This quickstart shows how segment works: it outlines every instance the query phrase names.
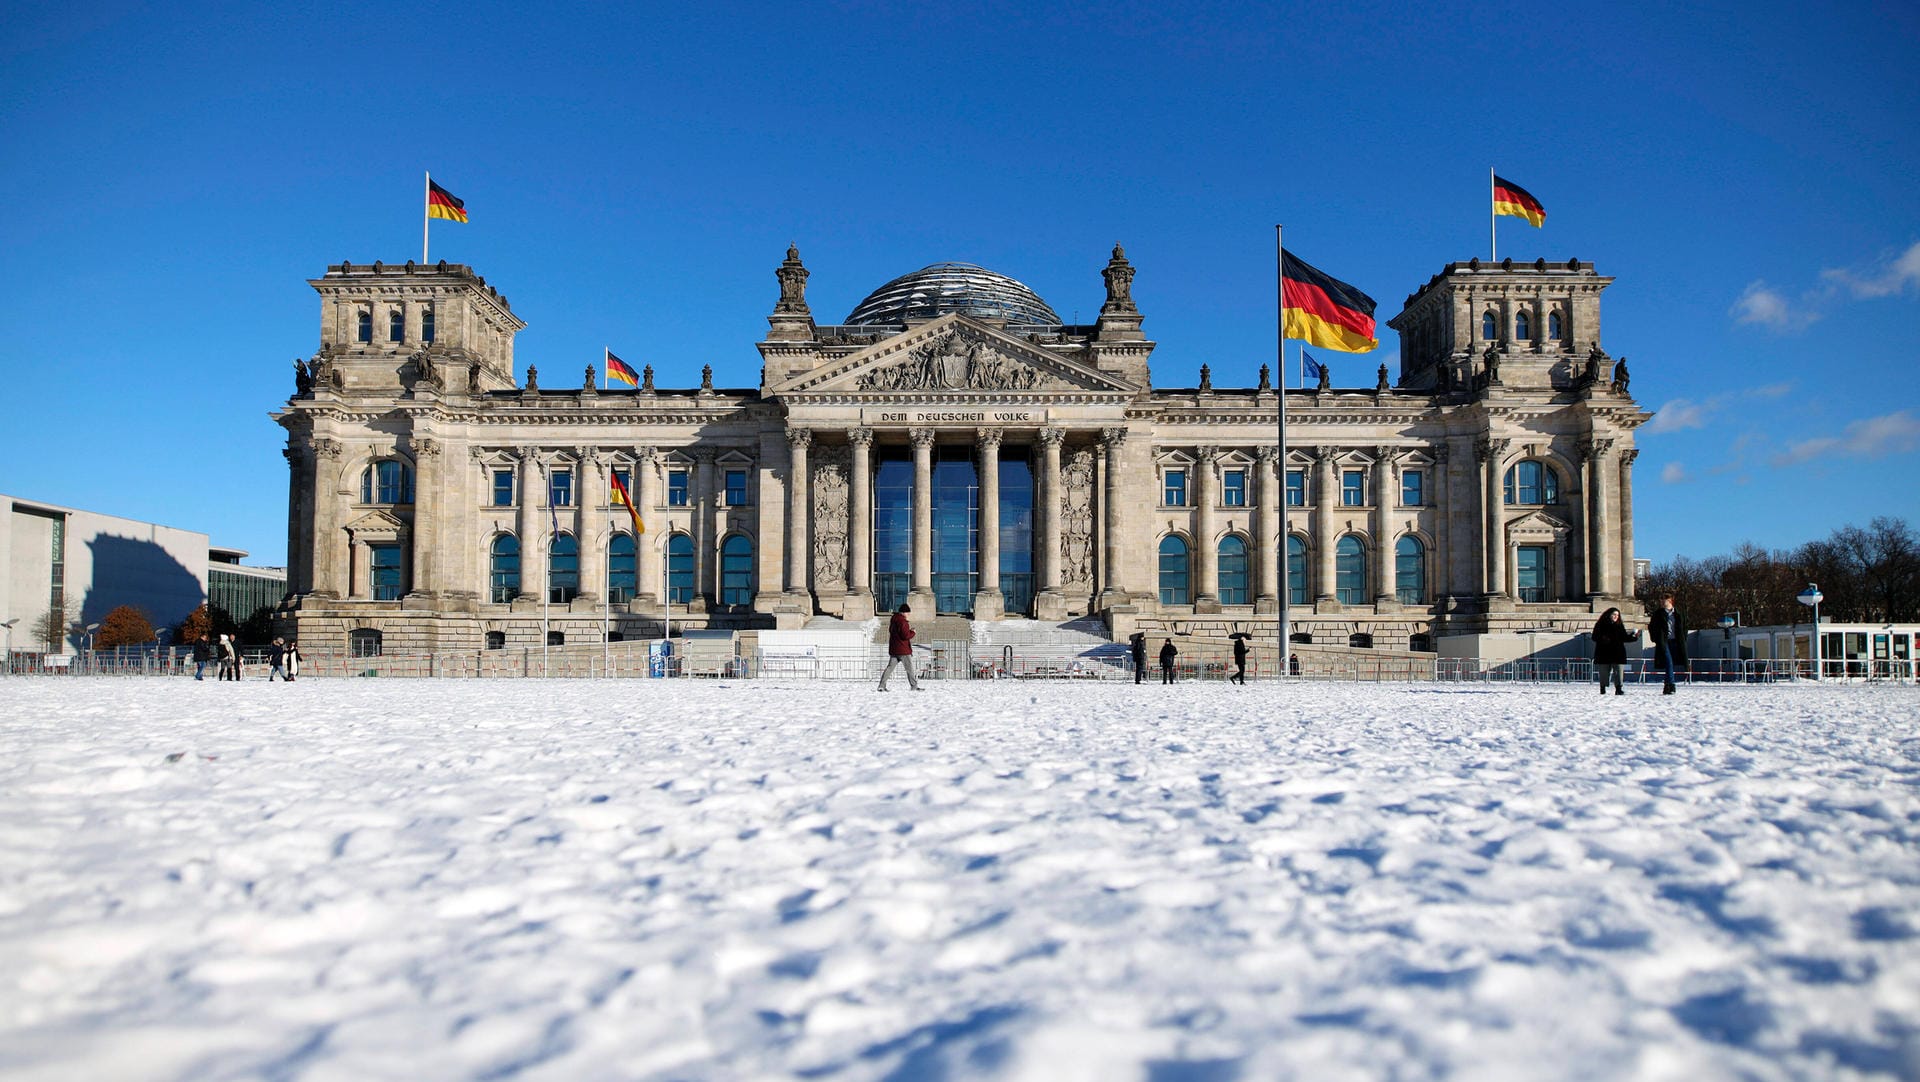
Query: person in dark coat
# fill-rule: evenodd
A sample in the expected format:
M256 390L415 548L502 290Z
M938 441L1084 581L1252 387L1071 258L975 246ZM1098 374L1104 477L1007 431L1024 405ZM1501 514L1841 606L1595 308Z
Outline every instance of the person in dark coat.
M1675 694L1676 669L1684 669L1688 663L1685 645L1685 622L1675 608L1673 594L1665 594L1649 619L1648 638L1654 650L1654 664L1663 670L1665 681L1662 694Z
M269 683L277 677L286 680L284 665L286 654L284 639L276 637L271 644L269 656L270 664Z
M904 667L911 690L921 690L912 665L912 640L915 634L906 615L911 611L909 605L903 602L890 619L888 633L888 649L889 659L880 680L878 690L886 692L888 679L896 664Z
M1245 686L1246 680L1246 666L1248 653L1247 640L1243 637L1234 637L1233 642L1233 659L1236 671L1229 681Z
M1164 684L1173 684L1175 680L1175 662L1178 652L1169 637L1164 643L1159 652L1159 660Z
M219 641L219 670L218 679L222 681L236 681L240 679L238 649L237 644L231 635L221 634Z
M213 658L212 651L205 635L203 634L195 639L192 649L193 658L196 666L195 675L195 680L203 680L205 668Z
M1630 631L1624 624L1620 610L1616 607L1607 609L1592 631L1594 669L1598 672L1601 693L1605 695L1610 676L1616 696L1624 694L1621 675L1626 662L1626 644L1639 638L1638 632Z
M1136 684L1142 683L1147 666L1146 634L1137 631L1130 638L1130 650Z

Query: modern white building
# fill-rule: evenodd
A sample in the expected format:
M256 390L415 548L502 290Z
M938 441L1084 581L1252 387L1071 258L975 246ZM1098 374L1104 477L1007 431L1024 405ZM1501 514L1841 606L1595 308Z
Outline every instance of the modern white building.
M1916 649L1920 647L1920 624L1823 622L1819 626L1822 674L1829 677L1913 677ZM1775 626L1714 628L1692 631L1688 638L1689 657L1700 660L1798 661L1810 664L1813 658L1813 628L1811 623Z

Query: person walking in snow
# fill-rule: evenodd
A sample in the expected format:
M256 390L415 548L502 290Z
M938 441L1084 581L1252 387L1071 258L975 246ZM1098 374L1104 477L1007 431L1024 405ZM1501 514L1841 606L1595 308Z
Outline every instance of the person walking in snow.
M910 612L910 606L903 602L890 619L888 631L888 649L889 659L880 680L878 690L886 692L888 679L896 664L904 667L910 688L916 691L921 690L912 665L912 640L915 634L906 615Z
M1178 651L1168 637L1159 652L1159 660L1164 684L1173 684L1175 680L1175 661Z
M1626 643L1639 639L1639 633L1628 629L1624 624L1620 610L1615 606L1606 610L1592 631L1593 659L1599 681L1601 694L1605 695L1610 677L1616 695L1624 695L1621 674L1626 662Z
M1236 636L1233 640L1232 653L1236 671L1230 678L1230 682L1236 682L1244 687L1246 683L1246 669L1248 650L1246 638Z
M286 644L285 667L285 674L284 678L286 682L291 682L298 676L301 660L301 656L297 648L297 643L289 640Z
M219 680L238 681L241 677L239 652L237 643L231 635L221 634L219 643L220 657L220 667Z
M192 649L193 657L196 666L194 680L203 680L205 668L213 658L212 650L204 633L195 638Z
M1136 632L1130 636L1130 651L1136 685L1142 683L1148 666L1146 643L1146 635L1142 632Z
M284 639L277 636L272 642L269 655L270 666L269 683L278 677L285 681L284 663L286 654Z
M1654 649L1654 663L1663 670L1665 679L1663 694L1674 694L1676 690L1676 668L1685 668L1688 663L1685 645L1685 622L1675 608L1673 595L1669 593L1662 596L1661 607L1655 610L1649 620L1648 637Z

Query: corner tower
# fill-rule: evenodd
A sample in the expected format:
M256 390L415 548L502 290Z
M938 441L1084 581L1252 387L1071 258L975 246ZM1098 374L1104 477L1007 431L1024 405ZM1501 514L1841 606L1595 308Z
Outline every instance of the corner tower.
M1491 379L1497 385L1524 388L1563 388L1577 385L1586 377L1590 360L1606 360L1601 350L1600 295L1613 281L1579 260L1486 263L1476 259L1451 264L1407 298L1403 312L1387 322L1402 338L1399 387L1413 391L1461 391Z

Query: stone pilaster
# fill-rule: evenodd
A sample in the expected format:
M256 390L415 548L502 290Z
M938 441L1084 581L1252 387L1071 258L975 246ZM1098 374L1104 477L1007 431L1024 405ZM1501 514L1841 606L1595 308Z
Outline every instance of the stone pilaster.
M1620 579L1611 560L1617 548L1614 540L1618 535L1618 524L1609 511L1611 483L1616 475L1616 468L1608 461L1614 440L1605 438L1591 440L1585 449L1590 453L1594 478L1590 514L1592 522L1590 557L1592 572L1589 582L1593 593L1604 594Z
M1256 556L1257 582L1254 602L1256 614L1278 612L1280 568L1285 553L1284 515L1282 505L1284 500L1277 446L1263 445L1255 449L1257 482L1256 535L1257 551Z
M416 436L414 440L415 476L411 530L411 577L406 596L425 599L435 596L440 588L435 556L443 531L441 500L444 484L442 474L443 446L430 436Z
M1335 604L1336 566L1336 540L1335 511L1340 494L1334 448L1322 447L1316 450L1313 491L1313 508L1315 572L1312 589L1317 605L1326 606Z
M520 548L520 589L517 598L537 601L542 597L541 584L544 580L544 547L535 535L534 514L541 485L537 454L533 447L519 447L516 452L519 460L516 481L515 538Z
M695 491L692 500L694 550L694 595L691 607L703 612L711 608L715 597L714 476L715 450L702 447L692 451L696 465L694 481Z
M1102 430L1101 453L1098 463L1102 506L1102 579L1104 587L1100 596L1099 605L1105 609L1127 604L1131 599L1123 580L1121 569L1122 532L1121 505L1122 474L1120 458L1128 433L1125 428L1111 427Z
M936 432L929 428L912 428L909 433L912 444L914 477L911 497L912 543L909 601L915 611L931 616L935 611L931 582L932 548L931 483L932 455Z
M1218 592L1218 558L1214 537L1216 528L1217 478L1218 447L1203 446L1196 449L1194 534L1191 558L1194 609L1196 613L1216 613L1220 611Z
M316 511L312 550L314 562L313 593L326 598L345 597L346 583L343 579L350 555L341 521L341 509L351 504L354 498L348 490L350 482L342 479L344 445L330 437L313 440L314 466L313 500Z
M596 447L583 446L576 449L578 468L576 523L575 534L579 549L580 599L596 603L606 594L606 535L603 531L608 521L602 505L606 502L600 477L603 465Z
M864 619L875 614L872 588L872 480L871 449L873 434L871 428L857 427L848 432L851 456L848 509L848 594L843 617L850 620Z
M1395 575L1394 548L1395 543L1391 509L1396 495L1393 490L1394 464L1399 452L1389 447L1375 447L1371 481L1372 511L1370 528L1373 538L1375 606L1387 606L1395 603L1397 585Z
M1632 466L1639 452L1636 448L1626 448L1620 452L1618 471L1620 490L1618 502L1619 528L1616 534L1620 542L1620 552L1618 596L1624 598L1635 597L1637 584L1635 572L1632 494Z
M1484 578L1483 591L1486 596L1511 600L1512 595L1507 583L1505 521L1502 461L1511 441L1507 439L1482 440L1478 447L1483 481L1483 518L1482 535Z
M1055 426L1040 430L1039 437L1042 454L1039 498L1036 505L1038 558L1036 562L1038 581L1035 601L1036 617L1054 621L1066 616L1066 602L1061 592L1062 576L1062 535L1063 501L1061 455L1065 431Z
M1431 454L1434 461L1430 486L1427 495L1429 521L1433 524L1431 533L1432 549L1428 560L1429 600L1438 606L1454 589L1451 562L1453 543L1448 510L1451 506L1451 456L1449 446L1443 438L1432 445Z
M789 454L788 489L788 517L786 535L786 592L797 597L809 597L808 585L810 496L808 457L813 432L806 428L791 428L787 433Z
M658 453L652 446L634 448L631 490L645 533L636 538L636 608L644 598L652 603L649 608L664 601L664 542L671 531L655 510L660 500L658 478Z
M978 587L973 601L975 619L999 619L1004 611L1004 594L1000 586L1000 555L999 456L1002 434L999 429L979 429L976 435L976 450L979 474L978 543Z

